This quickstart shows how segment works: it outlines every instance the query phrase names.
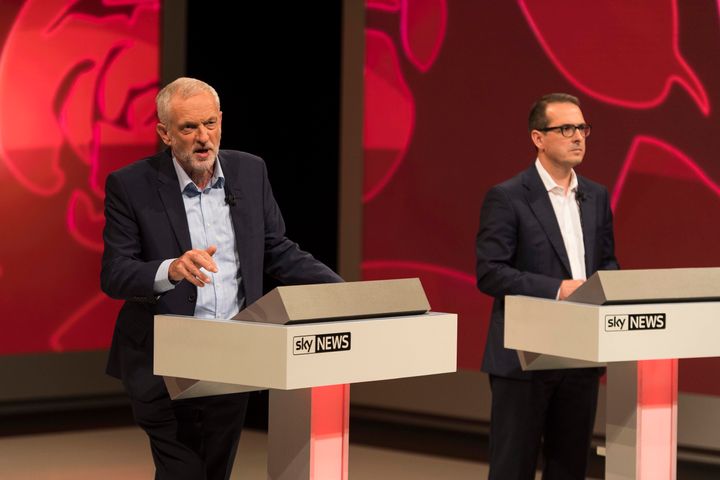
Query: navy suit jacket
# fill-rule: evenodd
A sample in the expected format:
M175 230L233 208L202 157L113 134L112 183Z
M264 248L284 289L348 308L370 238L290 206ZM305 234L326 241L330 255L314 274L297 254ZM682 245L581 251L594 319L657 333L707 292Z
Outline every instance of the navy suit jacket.
M178 257L192 248L185 208L170 151L167 150L111 173L106 180L104 247L101 275L101 289L112 298L125 300L116 322L107 368L108 373L121 379L131 397L147 401L164 394L163 381L152 374L153 316L157 314L194 315L198 288L186 281L182 281L169 291L157 296L153 290L154 280L158 267L164 260ZM262 296L264 272L285 284L340 282L341 278L285 236L285 225L269 184L265 164L260 158L244 152L221 150L218 156L225 178L225 190L235 198L235 206L230 207L242 279L241 290L248 306Z
M483 361L482 370L491 374L513 378L530 378L531 373L522 371L516 351L504 348L504 295L523 295L555 299L562 280L572 278L569 260L555 214L545 187L534 165L512 178L491 188L486 195L481 211L480 226L476 241L477 266L477 286L482 292L495 297ZM598 270L619 269L615 256L612 213L606 188L578 175L578 190L583 196L580 207L585 253L586 273L588 277Z

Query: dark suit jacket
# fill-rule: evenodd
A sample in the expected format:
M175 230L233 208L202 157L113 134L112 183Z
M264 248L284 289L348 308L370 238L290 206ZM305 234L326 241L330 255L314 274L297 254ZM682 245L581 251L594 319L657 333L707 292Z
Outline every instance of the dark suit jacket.
M160 378L152 376L153 316L157 314L194 315L197 287L183 280L171 290L157 297L153 290L155 274L163 260L178 257L192 248L184 204L170 152L164 151L123 168L109 175L106 184L104 244L101 277L101 289L112 298L125 300L116 322L107 368L108 373L121 379L131 397L148 401L164 393L164 385ZM219 156L225 178L225 190L234 196L237 205L230 207L246 304L252 303L262 296L263 272L287 284L341 282L341 278L285 236L285 225L269 184L265 164L260 158L243 152L222 150Z
M480 227L476 242L478 288L485 293L495 297L484 356L482 370L495 375L516 378L530 378L531 373L522 371L515 350L504 349L504 295L523 295L555 299L562 280L572 278L569 261L553 208L547 192L534 164L530 168L489 190L481 208ZM607 190L599 184L578 176L578 190L584 194L584 200L579 203L584 241L586 274L589 278L596 270L619 269L614 253L614 242L612 216Z

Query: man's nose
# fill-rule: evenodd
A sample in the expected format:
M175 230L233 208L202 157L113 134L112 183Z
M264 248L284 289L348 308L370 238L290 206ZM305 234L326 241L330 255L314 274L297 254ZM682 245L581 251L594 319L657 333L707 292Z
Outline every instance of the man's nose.
M201 143L205 143L210 140L209 139L209 131L204 125L200 125L197 130L196 137L197 140Z

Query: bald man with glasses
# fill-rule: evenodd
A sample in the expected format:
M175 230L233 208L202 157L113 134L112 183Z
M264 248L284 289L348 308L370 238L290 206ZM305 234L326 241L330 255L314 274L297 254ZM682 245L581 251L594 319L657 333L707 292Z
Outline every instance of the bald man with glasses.
M599 380L603 370L597 368L536 371L522 371L516 351L504 348L504 295L521 295L564 300L597 270L619 269L614 252L613 222L607 188L576 174L574 168L582 163L591 126L584 119L578 98L567 94L557 93L543 96L532 107L529 120L530 137L537 150L537 158L528 169L489 190L482 206L476 244L478 289L495 298L484 356L482 370L489 374L492 397L490 439L490 480L534 479L538 456L542 451L544 480L584 479L596 411Z

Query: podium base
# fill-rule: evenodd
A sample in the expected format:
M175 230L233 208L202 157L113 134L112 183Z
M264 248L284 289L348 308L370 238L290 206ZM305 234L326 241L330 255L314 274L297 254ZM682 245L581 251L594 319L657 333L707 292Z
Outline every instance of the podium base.
M678 359L609 363L607 380L606 473L607 480L676 480L677 424Z
M268 480L348 480L348 447L350 386L346 384L292 390L271 390L269 395L268 464Z

